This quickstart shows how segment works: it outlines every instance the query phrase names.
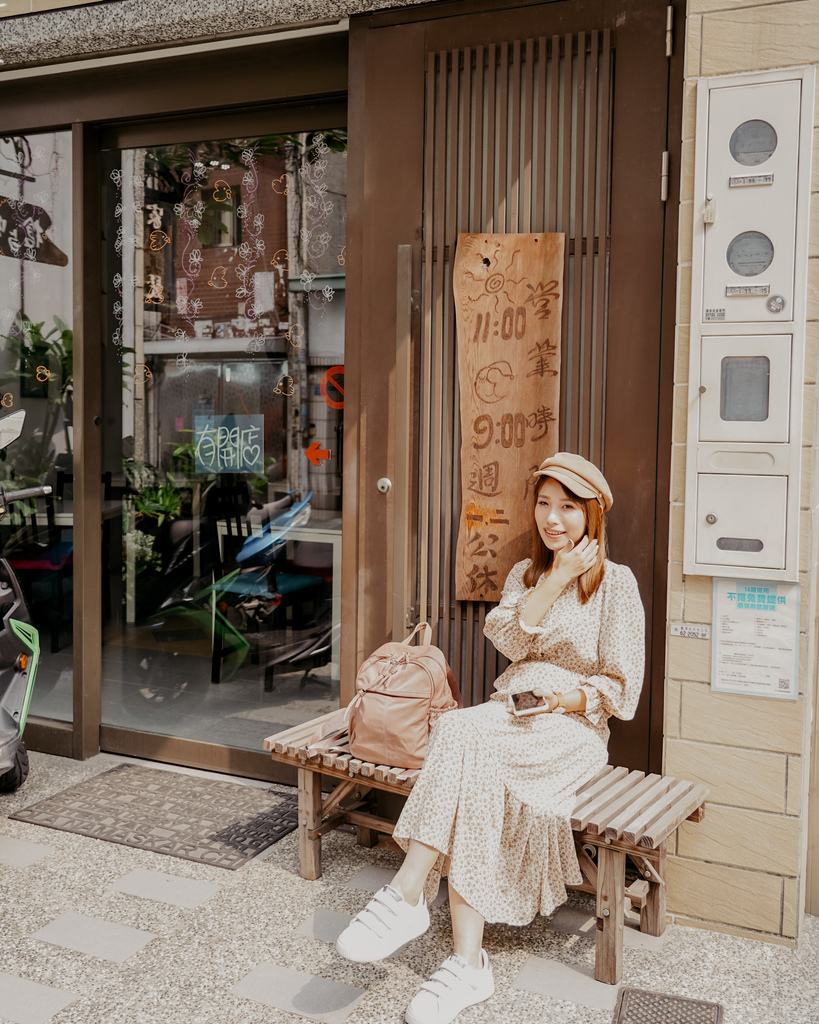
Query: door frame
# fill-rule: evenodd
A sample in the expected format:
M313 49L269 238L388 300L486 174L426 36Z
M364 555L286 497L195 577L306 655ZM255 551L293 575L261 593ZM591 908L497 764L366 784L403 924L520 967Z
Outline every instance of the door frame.
M0 99L4 134L24 134L47 130L72 131L74 346L75 359L74 436L75 551L74 590L74 709L71 723L29 716L25 741L34 750L82 759L107 751L261 779L295 783L295 771L273 763L267 754L102 725L101 506L101 321L99 170L100 152L113 146L191 140L216 131L223 137L295 130L325 112L335 128L346 124L348 46L346 32L331 27L283 33L260 42L228 43L221 47L146 54L144 59L108 62L104 59L0 75ZM218 71L215 75L210 60L218 53Z
M664 51L648 60L637 17L650 26L652 46L665 44L666 7L653 3L553 0L536 6L480 0L476 3L457 2L350 18L350 132L352 160L348 178L349 302L347 309L348 368L346 396L359 432L344 465L355 478L345 483L344 515L357 515L358 531L348 538L344 556L358 566L358 574L344 577L345 620L356 624L342 657L342 703L351 698L356 666L392 633L394 493L389 499L377 490L377 479L395 474L395 376L397 315L395 252L403 244L412 250L413 347L418 354L424 134L423 101L427 52L609 26L616 32L616 61L632 66L629 92L622 84L614 95L613 131L630 140L612 155L612 237L607 384L633 416L616 423L607 415L605 470L616 494L628 494L629 487L654 490L638 516L630 516L621 497L622 514L612 520L615 558L618 546L639 553L630 563L640 581L647 613L648 654L647 679L637 724L612 730L612 759L657 772L662 765L674 350L685 10L682 0L673 3L677 44L669 59ZM653 247L645 245L644 226L632 214L644 207L648 181L659 194L663 151L671 153L668 197L657 217ZM663 86L655 104L650 168L637 175L626 151L640 151L641 141L640 111L632 96L652 97L658 82ZM616 341L630 332L658 341L650 359L638 365L616 358ZM642 321L628 301L629 278L642 275L651 282L657 297ZM650 436L639 465L634 461L633 436ZM635 727L647 737L641 755L631 756ZM417 464L417 430L412 430L411 465ZM411 490L400 497L412 511L416 499ZM401 203L389 205L389 194L401 196ZM626 32L629 17L636 28ZM486 18L494 15L491 33Z

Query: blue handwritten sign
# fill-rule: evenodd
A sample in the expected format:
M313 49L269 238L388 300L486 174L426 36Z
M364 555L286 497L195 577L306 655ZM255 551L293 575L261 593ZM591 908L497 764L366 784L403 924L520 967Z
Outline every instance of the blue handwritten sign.
M197 472L208 473L263 473L263 451L264 415L228 414L229 415L194 416L195 467Z

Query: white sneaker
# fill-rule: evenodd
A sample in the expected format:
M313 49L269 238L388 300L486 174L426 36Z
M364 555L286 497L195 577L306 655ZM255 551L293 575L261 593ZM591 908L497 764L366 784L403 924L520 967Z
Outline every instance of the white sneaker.
M469 966L463 958L453 953L421 988L408 1006L405 1016L406 1024L449 1024L463 1009L489 999L493 994L495 989L492 971L486 952L481 950L481 966L479 970Z
M427 931L431 921L423 892L416 907L409 904L399 892L390 885L383 887L352 921L337 939L336 948L340 955L351 961L367 963L381 960L391 955L408 942Z

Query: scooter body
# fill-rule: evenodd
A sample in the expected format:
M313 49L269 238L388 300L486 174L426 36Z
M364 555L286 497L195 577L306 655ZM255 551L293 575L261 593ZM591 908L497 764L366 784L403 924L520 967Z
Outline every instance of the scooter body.
M28 773L28 756L22 739L37 672L40 648L38 631L30 622L24 598L15 574L5 559L0 559L0 792L15 789L25 780Z
M40 648L38 631L32 624L19 582L10 564L4 559L0 559L0 792L14 791L24 782L28 774L28 755L22 738L36 678ZM0 486L0 520L4 517L11 502L39 497L51 493L51 488L46 486L6 492ZM25 416L24 411L0 419L0 450L20 436Z

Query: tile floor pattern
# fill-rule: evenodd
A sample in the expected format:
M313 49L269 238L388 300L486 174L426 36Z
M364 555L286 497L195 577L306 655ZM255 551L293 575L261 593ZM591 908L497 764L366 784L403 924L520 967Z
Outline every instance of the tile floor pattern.
M395 852L357 847L351 834L333 833L324 840L324 877L311 883L297 876L297 837L293 833L235 872L7 819L8 813L127 760L103 754L84 763L33 753L31 778L17 794L0 796L0 1022L18 1024L297 1024L308 1019L334 1024L400 1024L411 996L449 952L450 932L445 897L432 909L431 931L389 959L369 966L340 960L331 944L339 931L399 861ZM798 950L672 925L660 941L629 932L624 951L624 983L630 987L719 1002L725 1007L724 1024L819 1024L819 919L809 918ZM490 1001L463 1012L458 1024L610 1024L617 990L593 981L594 931L590 898L575 893L550 921L539 919L529 927L488 926L485 943L494 968L497 992Z

